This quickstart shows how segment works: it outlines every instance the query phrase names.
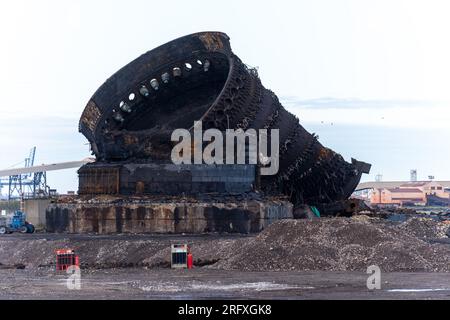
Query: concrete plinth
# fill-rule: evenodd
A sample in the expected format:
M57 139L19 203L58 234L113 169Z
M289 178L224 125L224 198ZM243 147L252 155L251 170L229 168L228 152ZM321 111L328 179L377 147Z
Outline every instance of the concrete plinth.
M28 199L24 200L23 207L27 217L27 221L34 225L38 229L46 227L46 210L51 201L48 199Z
M142 199L135 200L109 201L82 201L51 204L46 212L47 232L90 233L108 234L119 233L190 233L188 234L215 232L240 233L253 233L261 231L271 223L280 219L289 219L293 218L291 202L274 199L234 201L204 201L194 200L182 202L167 202L156 199L148 200Z

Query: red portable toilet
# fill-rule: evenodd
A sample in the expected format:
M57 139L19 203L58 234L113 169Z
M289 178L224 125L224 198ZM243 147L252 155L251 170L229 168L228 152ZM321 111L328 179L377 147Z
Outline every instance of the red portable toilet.
M193 256L190 250L190 248L188 248L187 264L188 269L192 269L193 267Z
M74 253L76 252L72 249L60 249L55 251L56 255L56 270L59 271L66 271L69 267L74 266L78 266L79 268L79 257Z

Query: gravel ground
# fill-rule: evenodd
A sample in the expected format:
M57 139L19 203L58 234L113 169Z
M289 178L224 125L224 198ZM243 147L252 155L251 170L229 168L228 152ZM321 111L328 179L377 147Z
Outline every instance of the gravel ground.
M152 269L134 268L132 269L112 269L81 271L81 290L69 290L67 286L67 275L58 275L48 270L0 270L0 300L41 299L52 299L56 300L67 299L99 300L104 299L189 299L265 299L269 300L284 299L437 299L441 300L450 299L450 277L440 273L381 273L381 290L368 290L366 284L368 275L364 272L328 272L324 271L306 272L253 272L214 270L199 268L192 270Z

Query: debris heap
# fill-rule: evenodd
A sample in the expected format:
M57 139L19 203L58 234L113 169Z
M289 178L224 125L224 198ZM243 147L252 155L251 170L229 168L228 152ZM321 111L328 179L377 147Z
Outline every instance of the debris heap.
M233 253L226 259L219 261L213 268L233 269L251 271L325 270L334 271L362 271L373 265L378 265L384 272L397 271L433 271L450 272L450 249L449 245L429 244L413 234L406 233L403 225L395 225L379 220L363 221L341 218L310 220L290 220L278 221L254 238L236 247Z
M401 224L375 219L360 219L330 218L311 221L305 220L285 220L274 223L257 236L220 236L216 235L198 236L149 236L145 235L91 236L72 236L62 239L5 238L0 241L0 268L14 268L25 265L28 270L41 267L53 270L55 261L54 248L75 248L85 272L91 269L147 267L145 268L170 268L170 245L176 243L188 243L194 256L194 263L197 268L201 267L217 269L251 271L366 271L368 266L377 265L385 272L402 271L415 271L450 272L450 248L448 244L433 243L432 238L425 240L412 230L411 222L419 226L425 221L420 220Z

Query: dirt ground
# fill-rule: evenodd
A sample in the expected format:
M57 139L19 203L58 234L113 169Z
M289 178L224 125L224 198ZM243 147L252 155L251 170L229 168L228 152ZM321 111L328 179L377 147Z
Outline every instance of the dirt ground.
M366 286L367 274L359 272L249 272L218 270L211 270L200 268L193 270L172 270L168 269L150 270L136 268L132 269L97 270L81 274L81 290L69 290L66 285L67 276L45 271L33 272L25 270L0 270L0 299L50 299L54 300L71 299L194 299L209 299L345 299L450 299L450 278L449 274L433 273L383 273L381 290L368 290Z
M275 223L258 235L121 235L13 234L0 237L0 299L209 299L213 298L236 299L450 299L450 239L444 234L448 225L428 220L411 220L401 223L394 223L366 217L359 217L351 219L287 220ZM55 249L74 248L81 259L81 290L68 290L67 285L68 274L55 274ZM170 246L174 243L188 243L194 255L195 268L191 270L170 270ZM368 278L367 269L372 264L381 268L382 290L369 291L366 284Z

